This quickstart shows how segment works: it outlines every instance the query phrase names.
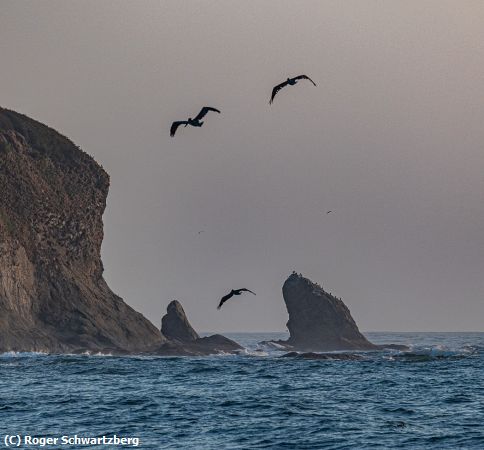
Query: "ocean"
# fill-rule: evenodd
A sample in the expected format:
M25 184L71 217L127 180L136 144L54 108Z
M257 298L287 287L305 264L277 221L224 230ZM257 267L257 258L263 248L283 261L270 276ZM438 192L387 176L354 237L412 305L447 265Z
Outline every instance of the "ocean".
M0 356L0 447L62 449L105 449L126 448L159 449L477 449L484 450L484 333L364 333L373 343L404 343L411 347L409 351L356 352L364 357L360 360L308 360L279 357L283 352L273 348L260 348L258 341L287 337L282 333L255 333L225 334L248 348L243 354L206 357L117 357L106 355L52 355L25 353L8 353Z

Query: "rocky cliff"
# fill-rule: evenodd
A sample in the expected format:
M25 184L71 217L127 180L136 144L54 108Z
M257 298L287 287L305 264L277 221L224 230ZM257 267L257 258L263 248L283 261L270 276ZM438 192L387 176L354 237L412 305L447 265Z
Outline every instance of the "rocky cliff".
M293 273L288 277L283 286L283 296L289 316L287 326L291 337L284 343L295 349L307 351L358 350L376 349L378 347L367 340L360 332L348 309L343 301L324 291L322 287L299 274Z
M163 344L166 340L158 329L111 291L104 280L100 252L103 235L102 215L105 208L109 185L109 176L91 157L82 151L68 139L50 128L23 115L0 108L0 351L43 351L58 352L90 350L128 352L145 351Z

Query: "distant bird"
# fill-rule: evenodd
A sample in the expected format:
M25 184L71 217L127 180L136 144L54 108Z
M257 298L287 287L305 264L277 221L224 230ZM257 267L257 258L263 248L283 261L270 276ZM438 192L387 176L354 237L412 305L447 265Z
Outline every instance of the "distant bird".
M210 111L213 111L219 113L221 112L218 109L211 107L204 106L195 118L190 118L186 121L176 121L172 123L170 131L170 137L174 137L177 129L180 125L184 125L185 127L189 125L196 127L201 127L204 122L200 120Z
M199 235L205 231L203 230L199 231L198 230L198 235Z
M305 75L300 75L293 78L289 78L284 82L278 85L277 85L273 88L271 98L269 104L273 104L272 103L277 93L283 88L288 85L294 86L300 79L306 79L312 82L315 87L316 83L307 76Z
M325 213L327 214L331 213L334 211L330 210Z
M243 288L241 289L231 290L230 293L229 293L221 298L219 305L218 304L217 309L220 309L225 302L229 299L235 295L236 296L241 295L243 291L244 292L249 292L253 294L253 295L257 295L255 293L248 289Z

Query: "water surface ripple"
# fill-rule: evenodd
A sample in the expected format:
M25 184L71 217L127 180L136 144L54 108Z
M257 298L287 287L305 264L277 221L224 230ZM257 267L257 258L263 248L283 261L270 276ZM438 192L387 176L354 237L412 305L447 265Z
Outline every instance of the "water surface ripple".
M307 360L279 357L280 353L272 349L260 349L256 342L270 338L280 338L277 334L247 334L227 335L248 347L244 355L195 358L179 357L121 357L78 355L58 356L31 354L5 354L0 357L0 433L45 436L79 435L88 436L113 435L139 437L143 449L484 449L484 333L366 333L374 343L404 343L413 346L409 352L361 352L365 359L353 361ZM108 448L68 446L51 448Z

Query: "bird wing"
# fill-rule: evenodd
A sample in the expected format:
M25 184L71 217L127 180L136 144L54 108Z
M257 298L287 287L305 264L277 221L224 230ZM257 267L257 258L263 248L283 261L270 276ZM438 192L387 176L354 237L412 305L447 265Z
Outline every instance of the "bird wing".
M223 304L234 295L233 294L231 291L230 293L222 297L220 301L218 307L217 305L217 309L220 309Z
M188 122L186 121L176 121L172 123L170 130L170 136L173 137L174 137L177 129L180 125L184 124L188 124Z
M312 82L315 87L316 85L312 79L305 75L300 75L298 76L293 78L293 80L304 79L306 79Z
M197 120L201 120L209 111L213 111L219 113L220 113L220 110L216 109L216 108L204 106L200 111L196 117L194 118L195 122Z
M280 90L288 84L288 83L286 80L285 82L281 83L280 84L275 86L272 91L271 100L270 98L269 104L272 104L273 101L275 96L279 91Z
M244 288L237 290L240 292L249 292L253 294L254 295L256 295L254 292L248 289Z

